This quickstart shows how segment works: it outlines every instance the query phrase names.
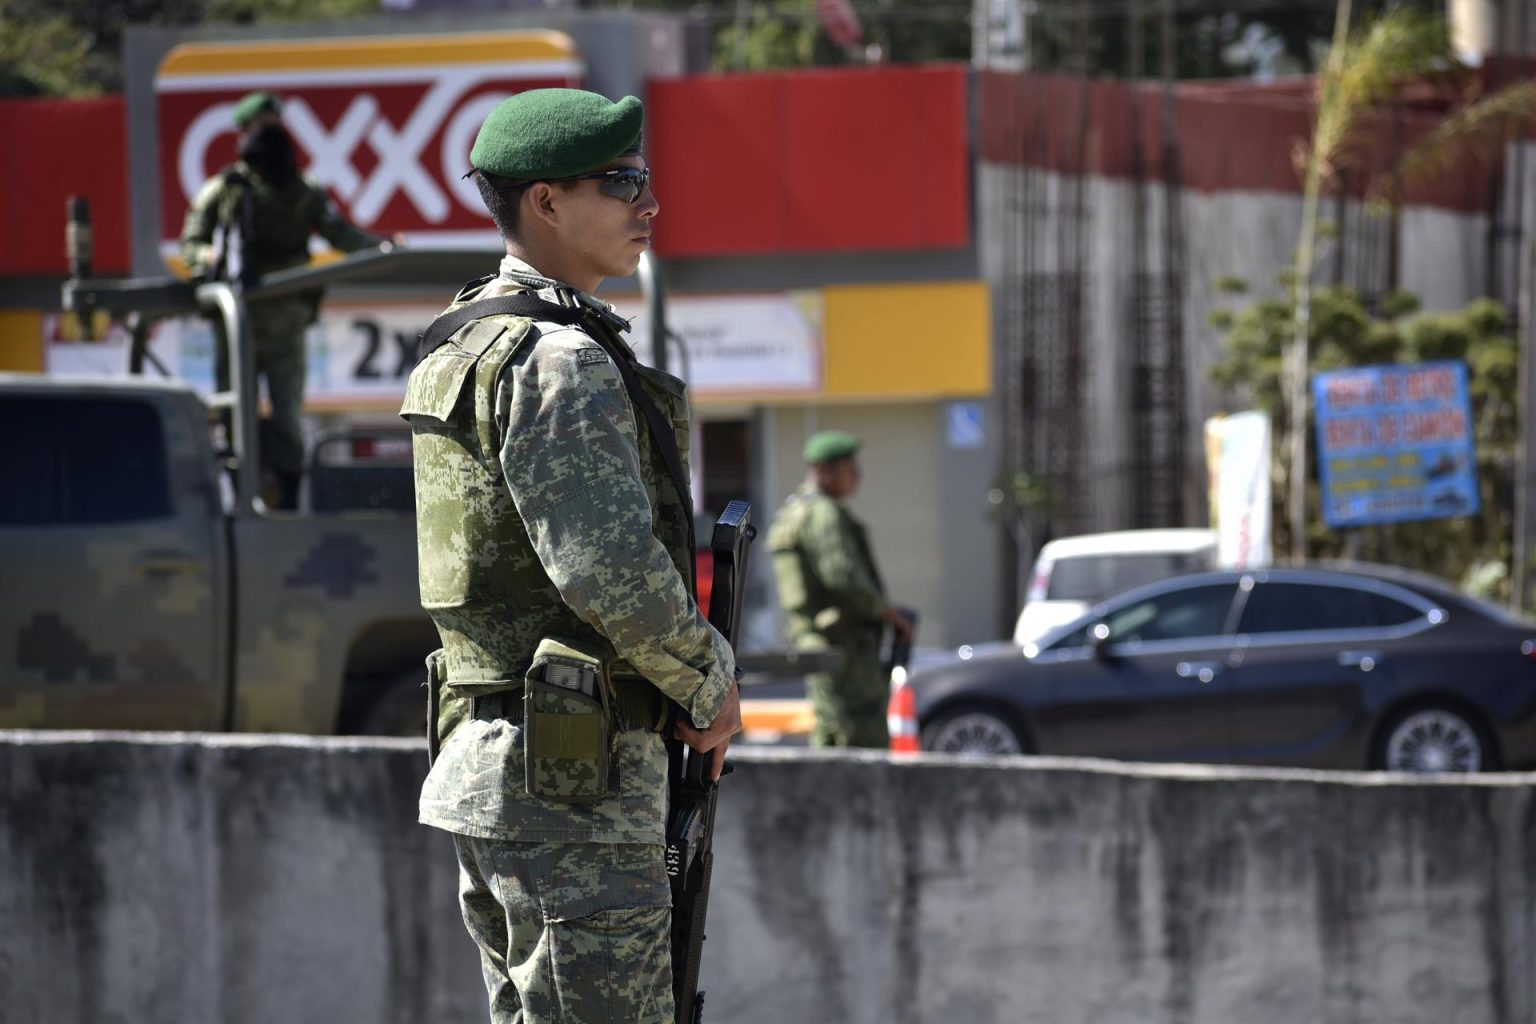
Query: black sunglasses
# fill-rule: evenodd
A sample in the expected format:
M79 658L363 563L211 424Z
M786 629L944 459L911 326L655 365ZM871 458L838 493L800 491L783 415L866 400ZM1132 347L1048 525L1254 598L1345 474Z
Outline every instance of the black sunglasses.
M621 200L627 204L634 204L650 183L651 173L650 168L640 169L624 167L601 171L586 173L562 178L540 179L549 183L570 182L585 180L598 180L598 192L604 195ZM527 181L495 189L499 194L529 187L537 181Z

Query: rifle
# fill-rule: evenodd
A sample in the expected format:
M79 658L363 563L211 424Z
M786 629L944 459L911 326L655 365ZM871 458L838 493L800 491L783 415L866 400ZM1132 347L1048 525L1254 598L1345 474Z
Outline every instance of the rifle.
M888 651L882 666L884 677L889 679L896 668L907 669L910 660L912 643L916 636L919 616L916 610L908 607L898 607L897 609L911 624L905 641L892 628Z
M671 935L676 1024L699 1024L705 995L697 989L713 859L712 845L718 784L709 777L712 755L694 752L679 741L669 740L669 810L667 828L666 865L674 897ZM713 572L708 620L735 649L738 640L748 547L757 532L750 522L751 506L747 501L730 501L716 524L712 538Z

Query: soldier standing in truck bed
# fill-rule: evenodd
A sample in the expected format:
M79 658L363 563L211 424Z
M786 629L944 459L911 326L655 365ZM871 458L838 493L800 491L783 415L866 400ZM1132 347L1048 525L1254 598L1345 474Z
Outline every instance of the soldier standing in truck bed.
M350 252L380 244L383 240L354 227L339 213L322 186L299 173L294 142L282 123L280 100L272 93L258 92L245 96L235 107L234 120L240 131L238 162L220 171L203 185L186 214L180 240L180 257L193 277L251 280L262 274L303 265L309 260L309 240L316 233L337 249ZM301 414L306 370L304 333L317 316L321 293L317 292L263 300L250 305L250 322L257 374L265 378L273 416L260 446L264 473L271 477L270 505L286 509L296 508L304 454ZM215 343L215 374L220 391L229 390L228 352L222 338Z

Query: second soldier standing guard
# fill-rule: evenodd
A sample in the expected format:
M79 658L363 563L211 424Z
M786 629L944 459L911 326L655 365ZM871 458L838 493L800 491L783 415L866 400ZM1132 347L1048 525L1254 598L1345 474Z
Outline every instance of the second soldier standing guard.
M857 491L861 478L856 456L862 442L855 436L841 431L823 431L810 438L803 451L808 470L806 481L781 506L767 536L790 644L801 650L837 650L842 657L838 670L809 675L807 683L815 718L813 745L882 748L889 746L886 714L890 683L881 670L880 652L883 627L889 625L902 640L910 635L911 623L888 602L866 529L844 505Z
M454 834L463 918L478 948L495 1024L670 1024L673 1020L669 884L664 862L669 707L681 708L674 735L697 750L713 754L717 779L729 737L741 728L733 652L697 606L691 591L691 504L686 477L687 400L681 381L639 364L620 333L629 326L591 294L604 278L634 273L658 208L641 153L642 103L566 88L527 91L500 102L483 123L471 152L472 175L506 245L499 273L470 284L427 332L402 411L413 427L421 597L445 645L429 662L433 708L428 741L438 752L422 789L419 820ZM648 412L678 427L657 437Z

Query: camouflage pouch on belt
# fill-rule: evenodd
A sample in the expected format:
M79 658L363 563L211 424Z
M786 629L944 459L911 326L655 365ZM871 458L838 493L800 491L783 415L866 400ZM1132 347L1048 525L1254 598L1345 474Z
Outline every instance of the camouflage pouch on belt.
M525 679L523 737L525 761L525 787L530 796L565 803L584 803L600 799L608 794L613 731L613 698L604 658L558 640L546 638L540 642Z

